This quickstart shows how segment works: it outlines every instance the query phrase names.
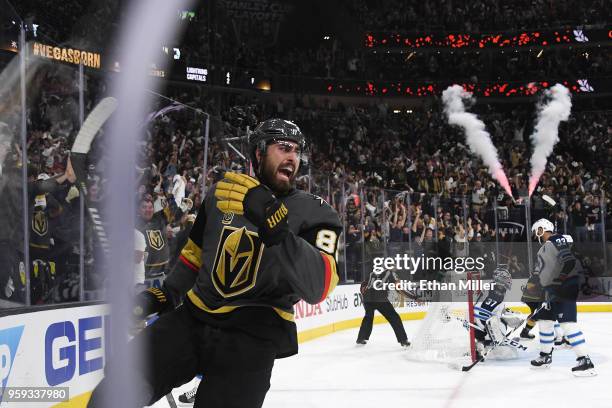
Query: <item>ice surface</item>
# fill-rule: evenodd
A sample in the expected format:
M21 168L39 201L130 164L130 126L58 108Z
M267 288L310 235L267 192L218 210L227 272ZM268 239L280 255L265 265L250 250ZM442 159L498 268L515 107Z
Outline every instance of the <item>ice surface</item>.
M553 364L549 369L531 370L528 362L538 354L538 339L524 342L530 349L520 354L520 359L509 361L488 361L475 367L468 373L453 370L444 364L415 362L406 359L406 352L398 345L389 324L375 325L369 344L362 346L356 346L357 329L345 330L302 344L298 355L287 359L276 360L271 387L264 404L265 408L349 408L369 407L467 408L520 407L553 406L557 408L583 406L591 408L612 408L612 313L583 313L579 315L579 324L585 335L587 349L598 371L597 377L575 378L570 369L576 363L573 350L556 350L553 354ZM404 325L410 339L415 332L420 321L405 321ZM174 391L175 398L190 388L191 382ZM165 399L156 403L153 407L168 407Z

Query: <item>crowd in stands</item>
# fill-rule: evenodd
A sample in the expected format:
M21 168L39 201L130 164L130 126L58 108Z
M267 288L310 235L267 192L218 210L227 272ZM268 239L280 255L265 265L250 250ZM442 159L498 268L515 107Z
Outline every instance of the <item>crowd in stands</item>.
M383 53L367 54L363 62L364 70L350 75L347 69L339 78L367 78L375 80L408 80L412 81L441 80L452 78L457 81L466 81L474 83L481 81L502 81L570 79L576 79L612 76L612 50L608 47L603 49L597 48L560 48L524 50L519 52L498 50L487 52L411 52L387 54Z
M605 0L568 0L552 2L545 0L500 0L486 1L482 0L466 2L457 0L423 2L414 0L390 0L378 1L366 0L348 1L341 1L341 11L350 15L361 30L408 31L430 32L435 31L452 31L485 32L586 25L595 25L609 23L611 16ZM71 0L51 5L46 2L23 0L13 4L16 14L25 20L29 19L37 23L46 36L60 43L70 40L88 38L92 44L105 45L105 35L113 31L122 14L119 1L87 2ZM187 19L199 23L189 27L188 35L194 42L198 40L204 47L212 43L205 37L223 35L221 24L211 24L210 16L223 15L224 2L213 4L198 4L192 18Z
M449 78L474 82L485 81L504 81L557 79L576 79L612 76L611 52L609 47L559 47L512 50L507 49L442 51L438 50L405 50L388 53L349 47L339 37L320 41L315 47L308 49L288 49L252 47L246 42L236 43L231 32L226 29L220 37L230 41L216 41L216 52L210 54L207 47L189 47L184 53L188 64L213 64L240 72L255 72L271 77L275 75L308 77L373 80L408 80L415 81L444 80Z
M196 87L168 89L167 95L187 105L158 116L147 123L136 170L139 185L134 197L139 214L166 212L162 235L169 248L168 269L173 264L202 198L202 185L210 186L226 170L249 171L245 141L226 142L224 138L242 136L259 121L273 116L294 120L311 140L308 164L297 179L298 186L324 197L340 214L345 226L340 273L344 281L359 281L364 277L374 256L404 251L459 256L468 250L483 253L491 263L511 263L514 276L526 277L529 272L525 251L525 198L531 148L529 140L535 119L533 104L472 106L486 124L515 193L514 197L507 197L479 160L466 149L463 133L447 124L439 99L432 98L424 107L396 112L385 102L367 105L304 104L304 100L265 102L256 97L240 96L220 97ZM556 48L542 52L425 53L366 55L333 38L311 49L281 51L252 46L248 41L240 41L229 25L188 24L185 60L207 60L243 69L256 69L279 74L348 78L405 79L467 78L477 80L611 75L609 50ZM77 295L79 254L93 266L97 246L88 224L85 253L78 254L79 192L68 164L69 149L80 126L74 69L56 68L37 76L35 89L28 98L28 182L30 215L44 240L29 243L50 279L38 282L33 302L74 300ZM543 216L553 219L560 230L572 234L585 255L585 265L594 276L609 273L601 243L612 239L610 192L612 161L612 115L605 111L577 110L560 128L560 139L531 202L532 220ZM473 31L601 23L610 15L602 0L554 2L543 1L409 2L360 0L343 4L364 29L462 29ZM113 19L104 18L116 12L117 1L74 9L72 0L42 11L26 0L18 5L19 13L40 23L42 32L60 42L75 38L95 44L105 43L103 33L112 31ZM18 112L5 104L0 111L0 186L14 193L2 196L10 208L19 208L20 153ZM102 203L108 194L104 174L110 163L102 145L95 145L89 169L88 199ZM0 234L0 259L19 260L20 234ZM21 269L16 267L0 279L0 296L9 299L19 290ZM85 111L90 111L105 93L103 81L89 82ZM204 111L210 114L210 144L204 152ZM90 269L86 289L99 288L103 280ZM5 211L0 217L19 231L19 218ZM172 103L158 98L151 108L153 112ZM542 199L544 193L556 199L558 206L548 207ZM95 26L87 23L97 18L106 22ZM501 252L493 246L496 241L504 244ZM23 10L40 10L29 14Z
M400 252L461 254L466 248L484 254L491 263L500 262L512 263L516 277L528 275L528 263L525 251L526 231L513 228L511 224L525 225L525 206L519 197L525 197L531 147L529 139L535 121L533 105L527 104L508 106L479 104L471 108L486 124L515 193L513 199L501 191L480 160L467 150L462 131L447 124L439 101L434 99L427 107L397 114L384 103L365 106L304 105L300 100L268 102L241 95L220 99L199 88L173 88L169 95L187 105L166 114L159 115L148 124L146 139L142 141L137 169L139 186L134 198L136 203L151 202L154 213L172 207L175 216L167 218L164 232L170 251L170 263L177 258L180 244L202 199L201 187L217 180L225 170L248 171L248 163L241 155L249 157L244 141L232 141L231 146L223 139L244 135L246 128L267 117L278 116L297 122L310 139L309 163L297 180L298 186L321 196L339 211L345 226L341 269L342 280L357 281L364 276L374 256ZM595 276L606 273L601 243L612 235L603 231L612 225L609 189L612 164L612 118L608 112L577 110L560 128L560 140L532 199L532 220L544 216L553 219L559 230L572 234L585 253L585 262ZM48 195L46 213L50 232L49 248L74 251L63 258L63 266L72 265L72 279L77 271L74 253L78 242L78 192L66 180L68 151L78 128L77 97L63 81L72 80L59 72L49 72L56 81L42 88L29 113L28 149L30 182L36 184L53 177L62 179L62 185ZM102 159L90 166L89 199L101 202L108 193L103 175L109 163L102 150L96 154ZM210 139L207 168L203 169L204 139L202 110L211 113ZM172 103L160 97L151 108L153 112ZM543 193L553 197L559 205L551 209L542 199ZM95 243L92 237L86 249L88 258L95 256ZM186 197L195 205L176 212ZM18 144L11 145L14 164L18 163ZM63 290L69 298L77 293L73 287ZM496 241L502 243L502 252L493 248ZM32 211L36 211L36 197L32 196ZM88 111L94 106L96 99L88 101ZM4 175L8 174L9 161L4 163ZM91 92L98 100L102 95ZM498 208L495 221L494 206Z
M409 31L418 30L423 31L436 30L461 30L472 32L525 29L596 24L610 21L610 11L604 0L571 0L567 1L527 0L479 0L466 2L459 0L432 2L394 0L376 1L368 0L346 1L347 6L351 8L355 17L359 19L363 26L370 30L396 30Z
M184 20L185 34L180 46L182 58L187 65L203 64L241 71L256 71L268 76L279 75L331 78L381 80L436 80L449 78L478 80L530 80L555 78L572 79L611 76L610 53L609 48L563 48L517 52L500 50L481 52L445 52L429 51L407 52L403 54L373 54L363 48L363 39L348 42L346 35L334 35L328 40L318 39L309 47L273 46L274 42L263 44L260 36L237 30L230 17L224 16L222 2L215 7L208 4L199 5L192 17ZM463 30L470 32L556 27L600 24L610 22L610 11L603 0L570 0L561 2L537 1L509 1L505 0L465 2L461 1L427 2L389 0L381 2L360 0L343 2L343 9L360 27L351 35L361 36L368 30L392 30L426 32ZM39 32L54 43L69 43L75 46L88 46L97 51L105 51L108 35L115 32L120 13L116 2L106 2L86 7L78 2L63 2L57 7L41 7L25 0L17 5L17 12L40 25ZM54 24L61 20L66 24ZM267 31L276 31L273 26Z
M26 24L28 32L28 39L37 40L50 45L67 45L99 52L105 51L109 45L108 37L116 32L120 16L118 0L110 0L102 2L91 1L69 0L58 2L31 0L2 0L0 3L6 11L3 15L12 20L19 18ZM7 1L10 5L2 4Z
M446 123L440 106L408 114L393 114L383 104L369 109L349 107L335 112L297 108L290 117L300 124L318 141L314 143L313 161L322 174L331 175L331 201L339 204L337 181L351 185L345 191L345 199L357 201L353 213L342 207L346 214L347 242L380 241L401 242L425 240L492 241L510 242L520 240L511 229L495 230L492 209L494 203L504 210L498 221L510 220L524 225L524 207L514 202L501 191L480 160L474 157L465 147L463 134ZM560 130L560 142L551 158L532 201L532 218L546 216L555 219L559 229L574 234L579 242L602 240L602 221L610 222L609 193L606 193L606 215L602 214L602 193L610 184L612 119L608 112L576 112ZM516 198L527 196L526 186L531 148L529 138L535 118L527 113L530 106L503 112L495 112L499 107L482 106L474 108L485 122L509 177ZM549 209L541 199L543 193L553 197L563 208ZM604 271L600 255L590 257L599 272ZM325 176L318 187L323 191L329 191ZM383 199L382 188L387 192Z

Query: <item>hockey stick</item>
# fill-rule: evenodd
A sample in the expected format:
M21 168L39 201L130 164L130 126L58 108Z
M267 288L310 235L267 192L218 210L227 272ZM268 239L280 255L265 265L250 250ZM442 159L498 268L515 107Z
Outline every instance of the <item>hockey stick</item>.
M166 395L166 398L171 408L177 408L177 405L174 398L172 394L172 392L171 392Z
M109 247L107 235L100 214L99 209L89 200L87 200L87 184L86 160L92 144L97 134L116 109L118 104L116 98L112 97L108 97L101 100L91 113L87 117L77 135L72 147L69 160L75 175L77 183L86 200L85 204L100 244L105 253L108 253ZM171 408L177 408L177 405L171 392L165 396Z
M485 361L485 360L489 353L499 345L503 345L506 341L510 340L507 338L511 335L519 328L530 318L539 312L545 305L543 302L536 310L525 318L522 322L509 332L505 335L501 342L494 343L492 347L485 352L482 356L471 364L466 366L461 366L461 371L466 372L470 371L471 369L479 363Z
M87 183L86 160L92 143L95 137L103 125L117 108L117 100L112 97L107 97L100 101L91 113L87 117L77 135L75 139L70 153L69 164L73 169L78 187L86 199L85 203L99 241L105 253L108 253L108 240L106 232L103 226L98 208L92 204L91 200L87 200Z

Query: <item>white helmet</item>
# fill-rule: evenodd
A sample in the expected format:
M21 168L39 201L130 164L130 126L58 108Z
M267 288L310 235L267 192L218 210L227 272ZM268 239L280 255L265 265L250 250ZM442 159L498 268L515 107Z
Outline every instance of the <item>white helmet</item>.
M541 244L541 238L544 234L544 232L554 232L555 228L552 222L544 218L542 218L535 222L532 226L532 234L536 234L535 235Z

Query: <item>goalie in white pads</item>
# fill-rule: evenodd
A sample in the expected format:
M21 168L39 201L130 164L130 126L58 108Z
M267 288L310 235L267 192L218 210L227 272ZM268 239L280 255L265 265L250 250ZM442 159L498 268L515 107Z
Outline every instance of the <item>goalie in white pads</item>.
M507 265L499 265L493 273L493 280L494 284L493 289L489 291L486 298L481 302L477 303L474 307L475 337L477 341L477 352L481 355L488 351L487 356L488 359L498 359L502 360L518 358L518 348L522 348L518 342L507 338L507 333L522 323L521 317L508 309L505 308L504 301L505 296L512 286L512 278Z
M585 338L577 323L577 309L576 302L579 291L579 275L581 271L580 264L572 252L567 238L563 235L554 233L554 226L549 220L541 219L532 225L532 232L542 245L537 254L537 264L535 274L539 275L541 285L544 291L547 309L550 310L550 314L539 321L540 349L540 356L530 362L534 368L544 368L550 366L552 359L553 344L555 339L554 320L558 321L561 329L576 354L578 364L572 368L572 373L577 376L595 376L594 366L585 349Z

